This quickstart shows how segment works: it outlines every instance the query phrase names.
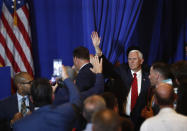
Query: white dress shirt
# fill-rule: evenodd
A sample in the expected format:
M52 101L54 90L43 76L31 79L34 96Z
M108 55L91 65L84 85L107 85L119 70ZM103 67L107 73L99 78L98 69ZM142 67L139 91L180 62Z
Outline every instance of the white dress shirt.
M168 107L166 108L162 108L159 113L155 116L147 119L142 125L140 129L140 131L186 131L187 129L187 117L177 113L176 112L174 109Z
M86 63L84 64L80 67L79 71L86 65L90 63Z
M86 128L82 131L92 131L92 125L94 124L90 123L87 123Z
M17 93L18 105L18 111L21 112L21 105L23 96L22 96L20 95L18 94L20 93ZM28 96L24 96L26 99L25 101L26 107L30 107L29 106L29 100ZM27 112L30 110L27 108Z
M125 106L126 111L125 109L125 114L128 116L130 116L131 110L131 92L132 86L127 97L126 108ZM134 78L133 73L136 73L137 75L137 81L138 83L137 82L138 86L138 96L139 96L141 89L142 74L142 71L140 70L137 72L133 72L131 69L131 73Z

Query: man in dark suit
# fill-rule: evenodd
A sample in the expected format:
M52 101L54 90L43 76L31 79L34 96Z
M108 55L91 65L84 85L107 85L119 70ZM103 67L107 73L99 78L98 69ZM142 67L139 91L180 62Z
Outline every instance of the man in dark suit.
M3 130L11 130L10 124L11 125L17 120L18 120L24 116L25 114L26 113L33 110L34 106L33 105L30 101L29 98L30 90L31 82L33 81L33 77L31 76L26 72L21 72L17 74L16 74L14 78L14 82L16 87L17 87L17 93L7 98L6 98L0 102L0 121L2 121L0 124L1 125L0 128ZM23 113L22 103L22 99L25 99L25 104L26 108L24 112Z
M86 47L80 46L75 49L74 48L73 55L73 60L75 68L78 70L78 74L76 80L76 84L78 88L80 91L81 92L87 90L92 87L93 87L95 82L96 77L95 74L89 69L93 67L89 60L90 59L89 55L90 57L89 51Z
M31 98L35 107L35 111L34 111L29 115L20 120L15 123L13 129L16 131L39 131L43 130L48 131L54 130L55 131L62 131L60 130L67 131L72 130L72 126L76 119L76 114L74 106L75 107L80 108L81 104L80 94L78 90L75 86L74 84L68 77L66 69L62 65L62 78L69 91L69 102L62 104L58 106L51 105L52 102L54 98L54 93L56 86L52 87L47 79L38 79L34 81L33 82L31 88Z
M91 36L92 37L92 41L97 55L103 58L103 70L104 76L112 78L121 81L122 87L124 88L119 89L120 98L118 98L119 104L119 110L127 116L129 116L133 122L135 126L135 130L139 130L139 128L142 122L143 122L143 118L141 116L141 110L145 107L147 100L148 89L150 85L149 78L148 79L149 72L142 67L143 61L143 55L138 48L132 48L132 49L128 51L128 64L122 64L117 67L114 67L102 54L101 50L99 47L100 43L100 39L98 36L97 32L93 32ZM136 82L136 93L134 93L134 88L132 88L134 84L135 80ZM136 95L136 99L134 101L134 99ZM133 77L134 74L134 79Z

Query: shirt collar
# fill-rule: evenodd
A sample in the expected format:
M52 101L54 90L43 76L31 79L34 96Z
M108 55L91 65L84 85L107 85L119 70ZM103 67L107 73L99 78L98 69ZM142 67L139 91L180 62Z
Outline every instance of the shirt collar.
M159 114L165 114L169 112L175 112L175 110L173 108L169 107L163 107L165 108L161 108L159 112Z
M18 101L21 101L23 97L24 98L28 99L28 96L22 96L17 92Z
M41 108L39 107L34 107L34 109L35 111Z
M136 73L137 77L140 77L141 75L142 70L140 70L137 72L135 72L131 70L131 73L133 77L133 73Z
M92 129L92 123L88 123L86 126L85 131L91 131Z
M162 81L162 82L172 85L172 79L166 79Z
M84 66L88 64L89 63L86 63L82 65L79 70L81 70Z

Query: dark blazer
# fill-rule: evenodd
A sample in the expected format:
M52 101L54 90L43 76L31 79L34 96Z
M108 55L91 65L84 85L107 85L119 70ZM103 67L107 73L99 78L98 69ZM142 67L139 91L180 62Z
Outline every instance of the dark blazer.
M80 108L81 104L81 100L79 91L78 90L70 79L69 78L64 81L66 86L67 86L69 94L69 102L59 105L60 106L48 105L44 106L35 111L31 114L16 122L13 127L14 131L63 131L70 131L74 122L75 122L76 116L76 114L73 107L73 104L77 106L76 107Z
M87 64L79 70L79 72L76 78L76 84L80 92L87 90L92 87L93 87L93 86L95 82L96 77L95 74L89 69L93 67L91 63L89 63Z
M6 128L6 130L10 130L10 121L13 117L15 114L19 112L18 109L18 107L17 94L15 94L6 98L0 102L0 121L4 121L0 123L0 128ZM32 112L34 108L34 106L29 100L29 107Z
M118 81L121 81L121 89L118 88L118 93L117 91L119 98L118 96L119 108L121 114L122 114L124 110L124 103L126 103L127 97L129 93L131 85L133 78L131 71L128 65L129 64L122 64L118 67L114 67L111 63L107 61L107 59L103 56L103 66L104 71L102 72L106 73L104 75L108 77L111 77ZM147 102L148 89L150 86L149 77L148 79L149 74L148 70L143 68L142 69L142 75L141 90L134 108L131 112L130 117L133 122L135 125L135 129L139 128L139 127L143 121L143 118L141 118L141 110L146 106ZM118 83L119 85L119 82Z

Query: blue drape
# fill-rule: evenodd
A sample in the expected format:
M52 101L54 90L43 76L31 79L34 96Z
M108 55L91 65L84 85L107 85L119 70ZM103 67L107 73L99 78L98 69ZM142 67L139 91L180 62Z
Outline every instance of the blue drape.
M137 20L138 20L142 5L143 0L89 0L83 0L83 24L84 42L86 42L86 46L92 51L93 47L91 42L90 35L93 30L97 31L101 37L101 46L103 53L111 62L115 62L118 60L122 62L126 60L125 54L125 50L129 46L129 42L132 35L136 26Z

